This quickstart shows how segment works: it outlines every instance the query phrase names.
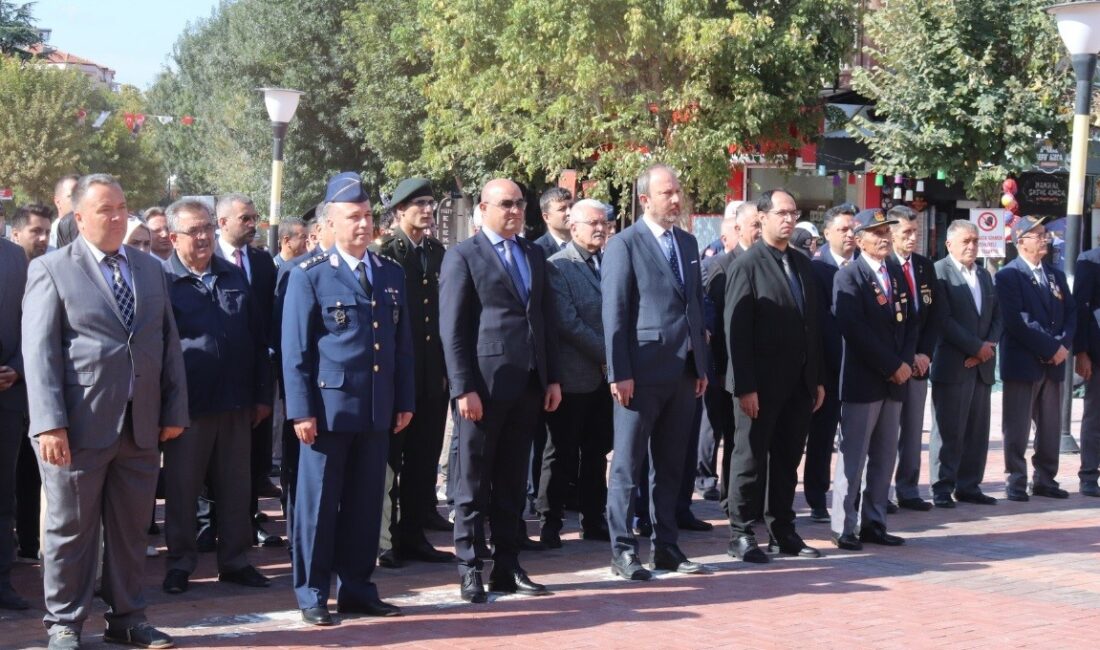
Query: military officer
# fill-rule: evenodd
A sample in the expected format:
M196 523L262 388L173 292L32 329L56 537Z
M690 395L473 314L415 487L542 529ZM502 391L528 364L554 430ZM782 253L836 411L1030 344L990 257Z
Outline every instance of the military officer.
M444 254L444 244L428 234L434 224L434 210L436 206L430 182L419 177L400 181L387 207L396 214L392 231L383 236L375 252L394 260L404 268L414 357L417 416L403 432L391 440L389 462L394 478L389 487L390 521L390 549L380 556L380 563L394 563L410 559L432 562L449 562L455 559L453 554L435 549L425 537L425 529L451 529L449 522L437 513L435 492L438 461L443 443L448 397L442 345L439 336L439 274Z
M315 625L333 624L327 605L331 573L338 575L337 611L385 617L400 614L400 609L380 600L371 576L376 559L389 439L408 425L414 409L414 364L404 274L399 265L367 251L373 227L371 206L358 173L344 172L329 180L322 216L333 230L335 246L298 265L289 278L282 319L282 353L287 415L301 443L293 525L293 584L304 622Z

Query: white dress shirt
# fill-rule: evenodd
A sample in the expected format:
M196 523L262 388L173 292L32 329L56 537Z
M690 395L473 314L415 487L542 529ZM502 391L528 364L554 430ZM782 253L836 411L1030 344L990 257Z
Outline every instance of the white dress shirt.
M951 255L950 259L963 278L970 290L976 308L980 315L982 304L982 291L977 272L977 268L975 264L969 269L958 260Z
M237 249L231 245L223 238L218 238L218 248L221 253L221 256L232 264L236 265L234 254ZM243 270L250 285L252 278L249 258L246 244L240 248Z

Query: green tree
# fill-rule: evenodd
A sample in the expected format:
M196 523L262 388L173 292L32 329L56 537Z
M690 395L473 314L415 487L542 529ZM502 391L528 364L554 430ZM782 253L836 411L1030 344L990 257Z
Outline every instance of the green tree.
M58 71L32 65L24 65L18 59L0 56L0 186L12 186L18 189L22 197L29 200L48 201L52 196L53 184L59 176L80 170L88 152L88 130L77 124L77 112L94 93L90 80L78 72Z
M767 141L780 153L798 144L797 134L817 134L821 118L820 87L835 75L853 40L854 3L847 0L747 0L724 2L623 0L422 0L417 3L419 24L431 64L429 71L412 78L427 102L419 165L437 174L452 174L471 183L499 173L534 182L554 179L563 168L579 168L582 178L597 181L595 194L607 199L614 185L623 185L653 159L671 163L680 169L686 188L705 208L720 205L726 190L730 146Z
M1065 140L1064 112L1069 110L1072 76L1059 62L1065 54L1052 19L1042 11L1048 0L892 0L867 16L865 23L870 46L864 49L877 62L871 67L854 70L853 88L875 102L876 119L856 118L849 127L853 136L868 144L875 169L927 177L942 169L950 179L962 182L969 196L992 204L1006 175L1029 167L1034 161L1037 140L1046 137Z
M164 166L150 138L131 134L118 114L122 112L143 112L143 99L136 89L126 86L118 94L95 85L83 74L73 71L63 71L21 62L13 58L0 57L0 186L12 186L18 190L21 200L50 201L56 179L67 173L107 172L118 177L135 207L150 204L159 198ZM92 128L93 117L106 110L114 113L99 130ZM81 110L87 114L83 122L78 118Z
M4 0L0 0L0 55L15 55L25 59L27 55L21 49L39 43L38 31L35 27L31 9L34 3L28 3L18 4Z
M341 114L351 90L351 82L345 79L344 53L341 44L343 14L357 3L353 0L240 0L222 3L209 18L189 27L176 43L173 56L177 70L162 72L148 95L152 112L176 116L191 115L196 119L192 128L161 129L158 141L171 174L178 176L182 192L204 194L242 191L253 196L261 210L266 210L270 189L271 128L258 87L271 86L294 88L305 92L287 138L285 155L284 214L297 214L320 200L327 177L337 171L362 170L372 164L359 139L349 138Z

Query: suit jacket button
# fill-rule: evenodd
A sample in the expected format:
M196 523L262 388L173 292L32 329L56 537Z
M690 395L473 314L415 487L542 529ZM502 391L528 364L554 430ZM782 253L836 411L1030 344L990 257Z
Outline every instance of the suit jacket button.
M430 317L426 316L424 320L426 324L427 323L430 322Z
M325 381L321 381L320 383L319 381L319 386L323 388L326 387L326 383Z
M428 286L428 280L426 277L424 280L423 278L422 284L426 286L427 284Z
M431 339L431 335L429 334L427 335L426 336L426 341L430 341Z
M373 346L375 351L381 350L380 349L380 344L375 342Z
M376 365L373 365L373 371L377 373L378 371L379 373L380 368L378 364L374 364Z
M425 298L423 301L423 302L426 306L430 302L428 298Z
M372 324L372 325L374 329L378 329L379 327L379 323L376 321L375 320Z

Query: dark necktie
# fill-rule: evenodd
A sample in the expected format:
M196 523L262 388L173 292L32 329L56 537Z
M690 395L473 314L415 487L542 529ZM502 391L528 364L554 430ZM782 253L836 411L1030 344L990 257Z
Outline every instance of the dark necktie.
M512 251L513 241L506 239L501 242L504 252L505 265L510 276L524 305L527 304L529 297L528 291L523 279Z
M112 286L112 291L125 326L128 331L132 331L133 325L135 301L133 293L123 277L120 264L121 254L105 255L104 260L112 272L113 279Z
M906 260L902 266L910 292L910 299L913 305L915 311L919 309L919 300L917 300L915 285L912 275L912 267L911 260Z
M665 249L666 256L670 264L672 272L678 283L680 288L684 289L684 281L681 272L678 258L675 247L671 230L667 230L662 236L665 243Z
M365 263L361 261L357 268L359 277L358 278L360 286L362 287L368 296L372 296L372 287L367 274L367 268Z
M423 274L427 276L428 270L428 258L425 247L423 242L415 247L417 251L418 256L422 269Z
M782 264L792 295L800 313L804 313L804 298L801 285L797 276L791 266L788 252L782 255Z
M600 279L600 271L596 263L596 255L594 254L589 256L586 262L587 265L593 274L597 279Z
M888 273L886 265L884 263L880 265L879 273L880 279L883 285L884 294L888 301L892 300L891 283L891 279Z

